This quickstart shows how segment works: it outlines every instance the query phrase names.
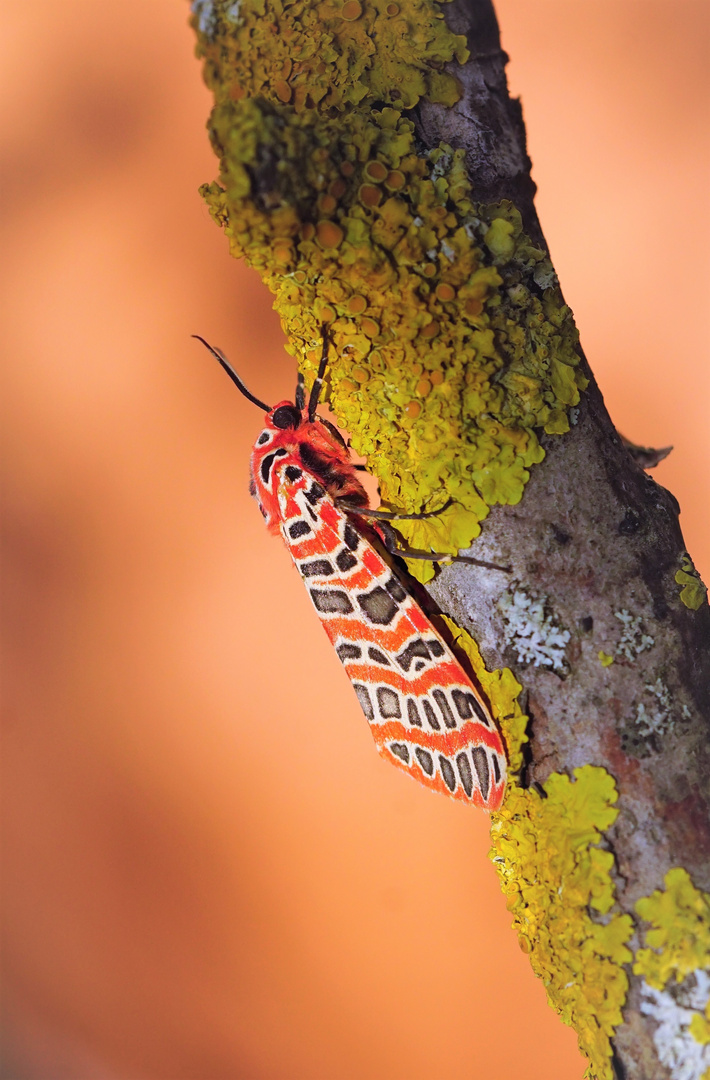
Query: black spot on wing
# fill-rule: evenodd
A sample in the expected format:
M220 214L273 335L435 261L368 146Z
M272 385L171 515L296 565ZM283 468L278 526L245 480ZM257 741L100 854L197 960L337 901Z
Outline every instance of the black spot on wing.
M490 728L491 726L491 722L481 703L474 694L469 694L468 697L469 703L475 714L484 725Z
M395 691L388 687L378 687L376 693L380 713L383 719L394 718L401 718L401 710L399 696Z
M321 589L311 588L309 591L317 611L328 614L347 614L353 611L353 607L347 594L345 591L325 588Z
M312 532L311 527L308 523L302 520L297 520L288 527L288 532L290 537L295 540Z
M380 586L376 586L368 593L358 594L357 599L358 603L369 622L380 625L387 625L393 620L398 610L398 606L385 589Z
M452 712L444 691L437 688L432 691L432 695L438 705L443 717L444 723L447 728L456 728L457 722Z
M269 480L270 472L276 457L283 456L288 452L283 448L279 448L272 453L265 456L261 462L260 471L262 479L266 484Z
M490 778L488 760L485 750L481 747L474 747L471 752L474 765L477 775L482 796L487 799L490 786Z
M422 721L417 708L416 702L411 697L407 701L407 711L409 724L413 726L422 727Z
M433 639L427 642L427 643L432 656L438 658L444 655L445 649L441 642L436 639Z
M460 717L463 720L471 719L474 716L468 700L469 695L456 687L452 692L453 701Z
M497 756L496 754L492 754L493 768L496 785L500 782L501 778L501 772Z
M257 445L263 445L268 442L271 437L269 431L265 431L260 434L257 440Z
M356 529L350 524L346 522L343 535L344 542L351 551L357 550L360 542L360 537Z
M353 683L353 687L357 696L362 709L368 721L372 721L374 718L374 712L371 700L367 688L360 684Z
M408 765L410 760L409 748L403 743L391 742L388 747L393 755L397 757L406 764Z
M392 577L385 583L385 587L395 601L401 602L406 599L407 594L401 583L396 578Z
M325 496L326 492L322 485L316 481L313 481L309 489L305 493L306 498L311 505L315 505Z
M439 763L444 781L451 792L454 792L456 785L456 779L453 767L448 759L442 755L438 755Z
M466 795L470 798L472 794L473 786L473 782L470 762L466 754L462 752L457 756L456 760L462 784Z
M491 722L481 704L473 693L456 688L452 690L452 696L458 713L462 720L468 720L476 716L486 727L491 727Z
M429 752L420 747L415 747L415 754L423 771L424 771L427 776L433 776L434 766L432 757Z
M440 730L440 724L437 718L433 707L426 697L422 703L427 720L431 728L438 731Z
M358 564L358 559L348 550L344 548L338 554L336 558L336 563L341 572L346 572L348 571Z
M368 655L370 659L379 664L386 666L390 666L390 662L386 655L384 654L378 649L374 647L368 647Z
M426 644L422 639L415 639L407 644L396 657L398 663L405 672L408 672L415 657L422 657L426 659L430 659L430 654Z
M332 564L326 559L319 559L308 562L300 563L299 569L303 577L322 576L329 576L335 572Z
M286 476L290 481L294 482L301 478L303 474L302 470L292 465L286 466L285 473Z
M362 652L361 647L348 643L344 643L336 647L336 652L342 662L348 660L361 658Z

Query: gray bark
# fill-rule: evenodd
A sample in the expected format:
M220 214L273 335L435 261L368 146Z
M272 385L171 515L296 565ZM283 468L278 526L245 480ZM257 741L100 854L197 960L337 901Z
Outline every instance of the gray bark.
M470 553L479 558L513 566L511 576L458 564L447 566L427 588L438 605L473 635L489 668L509 666L524 687L531 724L531 739L523 783L543 783L550 774L590 763L607 768L619 787L619 818L605 837L616 858L618 907L634 917L635 900L663 886L663 877L670 867L685 866L697 887L710 891L710 607L692 611L681 604L674 576L685 548L675 498L642 470L611 423L600 392L583 357L584 370L591 380L568 435L540 437L547 457L533 468L520 505L494 507ZM490 0L456 0L443 9L450 28L467 36L472 59L463 67L450 66L465 88L461 101L452 109L424 102L413 113L419 139L429 148L442 140L465 149L475 200L487 203L509 197L520 210L528 234L546 248L533 203L534 193L520 104L509 98L495 14ZM639 1012L639 979L629 971L631 991L615 1041L615 1067L619 1077L667 1080L668 1071L657 1062L653 1041L654 1022ZM547 657L531 658L509 615L516 598L524 606L536 605L555 645ZM616 658L608 667L599 662L600 649Z

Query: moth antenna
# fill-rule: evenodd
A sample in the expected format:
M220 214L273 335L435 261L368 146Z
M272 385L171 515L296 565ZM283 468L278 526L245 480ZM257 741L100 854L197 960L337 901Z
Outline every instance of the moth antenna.
M310 393L308 409L308 418L310 422L314 421L327 363L329 342L326 324L322 324L321 328L322 340L322 354L317 374Z
M271 407L264 403L250 392L231 366L220 349L214 347L199 335L192 335L192 337L200 341L212 354L217 360L232 380L243 395L263 411L267 412L271 411Z
M303 411L305 404L305 395L304 376L300 371L297 377L297 383L295 397L295 405L299 412Z

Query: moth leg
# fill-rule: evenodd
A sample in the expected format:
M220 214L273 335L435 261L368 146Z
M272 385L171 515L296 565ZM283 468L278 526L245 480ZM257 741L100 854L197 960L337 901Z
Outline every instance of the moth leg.
M335 500L338 507L342 509L356 513L364 517L370 517L378 521L413 520L421 520L432 517L438 516L452 504L453 500L449 498L444 505L436 510L410 514L405 514L358 507L350 504L345 500Z
M378 525L386 548L390 553L406 559L412 559L427 560L433 562L442 562L446 561L466 563L508 573L512 572L512 568L502 566L469 556L446 553L425 552L416 550L402 544L391 526L385 522Z
M316 418L322 425L326 427L336 440L337 442L341 444L344 449L347 449L346 445L337 427L324 417L318 416Z

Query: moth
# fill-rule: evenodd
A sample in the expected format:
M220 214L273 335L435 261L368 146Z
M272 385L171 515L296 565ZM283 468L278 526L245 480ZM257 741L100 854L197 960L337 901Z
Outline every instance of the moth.
M250 488L271 534L281 534L325 630L351 682L381 755L430 789L490 811L501 806L506 782L506 752L486 701L379 548L434 560L446 557L413 552L394 546L395 534L388 522L402 518L423 518L432 513L399 515L369 508L367 495L336 426L316 414L327 362L328 339L324 329L322 358L307 401L303 377L299 375L294 402L285 400L270 408L246 388L221 351L198 338L213 354L243 395L265 413L264 425L250 456Z

